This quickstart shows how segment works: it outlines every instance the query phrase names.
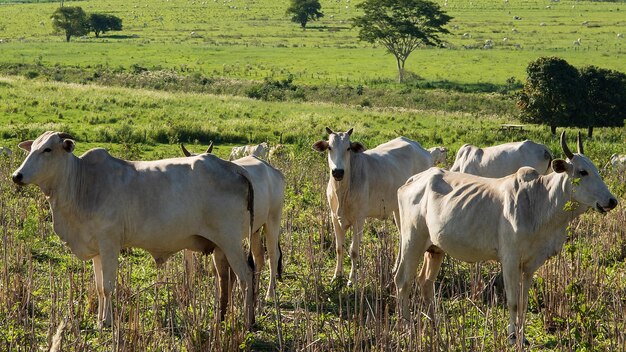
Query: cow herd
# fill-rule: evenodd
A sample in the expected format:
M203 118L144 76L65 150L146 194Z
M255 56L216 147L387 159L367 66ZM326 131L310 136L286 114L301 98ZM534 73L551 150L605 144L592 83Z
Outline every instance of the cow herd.
M400 323L410 322L409 299L416 278L431 319L435 320L434 284L445 254L466 262L499 261L502 266L509 316L508 336L511 343L524 340L523 325L533 273L549 258L560 251L565 241L569 221L591 208L603 213L615 208L618 202L601 178L598 170L584 153L579 134L576 154L569 149L563 132L559 141L566 159L554 159L548 147L528 140L485 148L466 145L460 148L450 171L432 166L445 163L447 148L439 147L428 149L402 136L368 150L361 143L351 140L353 129L337 133L326 127L328 137L313 144L312 149L327 154L330 174L326 193L336 240L336 263L333 279L342 278L345 234L352 227L349 285L359 281L357 265L365 218L392 218L401 234L394 273ZM286 181L280 171L259 157L268 155L267 144L234 150L228 162L211 154L212 146L203 154L193 154L183 146L184 157L150 161L128 161L116 158L103 149L92 149L80 156L74 155L75 141L69 134L58 132L46 132L33 141L24 141L18 145L29 154L11 178L18 185L34 184L40 187L51 206L55 231L79 259L92 260L99 305L98 325L110 326L112 318L112 294L117 281L118 257L122 249L130 247L142 248L151 254L158 266L178 251L185 250L185 260L189 264L192 251L213 255L219 290L219 314L223 320L234 281L229 278L236 278L244 295L243 313L247 326L253 323L260 271L264 264L265 253L260 235L264 232L270 270L270 281L265 298L273 298L282 269L282 257L279 236ZM247 259L243 245L247 241L250 253ZM423 262L418 276L418 266L423 256Z

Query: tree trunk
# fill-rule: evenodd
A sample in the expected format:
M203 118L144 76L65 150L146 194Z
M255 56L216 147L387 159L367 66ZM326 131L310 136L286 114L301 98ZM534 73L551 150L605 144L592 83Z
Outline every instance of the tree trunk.
M398 82L401 83L403 82L404 76L404 60L403 60L398 57L396 57L397 61L397 66L399 73L399 77Z
M71 34L67 32L66 33L66 42L70 42Z
M556 130L557 126L552 126L551 124L550 129L552 135L556 135Z
M588 126L588 132L587 134L589 139L591 139L593 134L593 126Z

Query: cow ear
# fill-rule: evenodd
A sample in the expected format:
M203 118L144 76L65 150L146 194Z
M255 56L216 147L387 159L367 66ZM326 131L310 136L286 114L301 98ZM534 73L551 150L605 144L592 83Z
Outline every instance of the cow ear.
M358 153L365 151L366 149L361 143L357 142L351 142L350 144L350 148L353 152Z
M572 166L565 161L566 160L560 159L554 159L552 162L552 168L556 173L560 173L568 171L571 167Z
M28 152L32 151L31 150L31 147L34 141L32 140L26 140L28 141L24 141L18 144L18 147Z
M322 152L327 150L329 146L327 141L321 140L316 142L312 145L312 148L317 151Z
M70 139L64 139L62 143L63 149L69 153L73 152L75 145L74 141Z

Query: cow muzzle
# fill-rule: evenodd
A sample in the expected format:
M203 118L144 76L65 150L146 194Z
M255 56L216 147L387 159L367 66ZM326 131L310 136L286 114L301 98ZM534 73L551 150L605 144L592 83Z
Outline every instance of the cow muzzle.
M604 213L609 211L613 209L617 206L618 202L617 199L613 198L612 197L609 201L609 203L607 206L603 206L598 203L596 203L596 208L600 213Z
M17 172L16 172L12 174L12 178L13 182L19 185L24 185L23 180L23 176L21 173Z
M344 175L344 170L342 169L333 169L331 172L331 173L333 177L336 181L340 181L343 179Z

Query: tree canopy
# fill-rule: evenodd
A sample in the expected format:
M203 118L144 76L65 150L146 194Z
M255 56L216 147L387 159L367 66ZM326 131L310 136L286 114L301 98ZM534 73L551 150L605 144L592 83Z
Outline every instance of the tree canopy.
M554 135L558 126L587 127L590 138L594 127L623 126L626 113L626 75L617 71L602 69L592 66L584 67L580 71L560 57L542 57L528 64L527 71L528 76L523 89L518 98L517 105L521 111L521 121L549 125Z
M87 34L89 30L87 15L81 7L69 7L61 7L56 10L51 17L53 23L53 27L56 31L65 33L66 41L69 43L71 36L79 36Z
M399 73L399 82L403 80L405 63L408 57L415 49L425 46L436 46L442 43L438 35L450 33L444 26L453 18L445 13L436 3L426 0L367 0L356 6L363 10L364 14L353 19L354 26L359 27L359 39L370 43L383 45L387 51L395 56Z
M304 30L308 22L316 20L324 16L324 15L321 11L321 5L318 0L291 0L290 5L285 12L292 15L291 20L292 22L299 23Z
M89 27L94 33L97 38L101 33L105 33L109 31L118 31L122 30L122 19L113 15L98 13L93 13L89 15Z

